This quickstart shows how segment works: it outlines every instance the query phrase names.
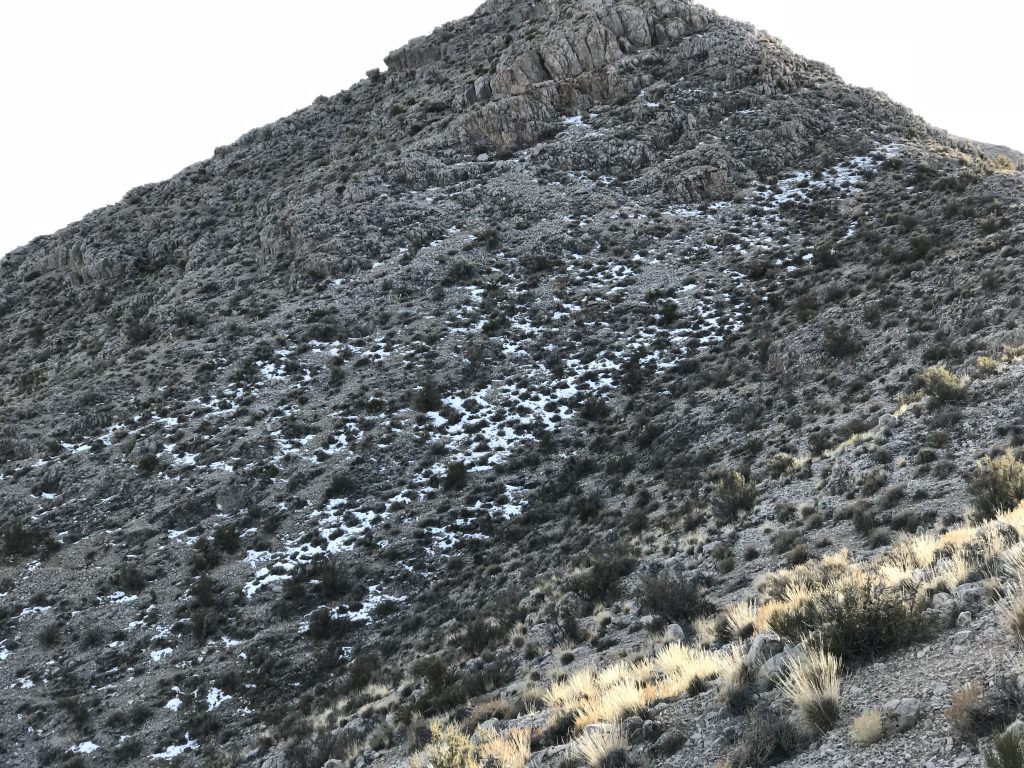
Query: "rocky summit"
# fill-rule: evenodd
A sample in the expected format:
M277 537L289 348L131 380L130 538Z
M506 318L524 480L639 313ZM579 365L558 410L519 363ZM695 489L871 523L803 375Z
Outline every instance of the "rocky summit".
M248 134L165 182L133 189L118 203L5 256L0 269L0 764L11 766L169 766L507 768L743 766L1017 766L1024 750L1024 538L1022 255L1024 251L1024 155L948 136L879 93L844 84L829 67L800 57L766 34L684 0L489 0L474 14L409 43L352 88Z

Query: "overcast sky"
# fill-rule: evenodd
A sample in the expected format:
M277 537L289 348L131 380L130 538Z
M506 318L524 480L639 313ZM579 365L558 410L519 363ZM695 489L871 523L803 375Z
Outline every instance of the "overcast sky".
M162 3L133 0L28 0L0 3L0 254L84 216L89 210L118 201L129 188L166 178L251 129L291 113L319 96L337 93L358 80L390 50L445 21L471 13L479 0L331 0L292 0L288 4L258 0L180 0ZM1020 84L1024 5L1006 0L975 0L971 3L916 0L860 0L843 4L814 0L710 0L704 4L770 31L800 53L832 64L847 81L885 91L932 122L955 133L1024 150L1024 110Z

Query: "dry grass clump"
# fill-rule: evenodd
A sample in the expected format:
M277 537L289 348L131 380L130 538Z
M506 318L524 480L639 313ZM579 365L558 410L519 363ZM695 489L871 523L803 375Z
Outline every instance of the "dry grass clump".
M977 718L977 714L981 708L984 693L984 689L981 683L975 681L968 684L961 689L952 693L950 706L945 713L955 734L962 737L969 736L975 729Z
M767 471L772 477L777 479L785 475L791 474L799 470L807 463L807 459L797 457L785 452L780 452L773 455L769 460L767 464Z
M951 592L962 584L999 574L1004 582L1024 584L1024 502L1007 511L1000 511L992 521L961 526L938 536L929 533L903 538L884 555L868 563L853 563L845 551L763 577L758 585L762 601L755 623L755 629L772 629L791 642L811 633L826 647L845 660L868 659L919 639L926 626L919 619L932 594L940 591ZM1021 618L1009 628L1016 634L1018 626L1024 630L1024 607L1020 609ZM1006 602L1005 611L1016 612L1015 602Z
M695 637L698 644L703 647L709 647L714 645L718 642L719 634L720 621L718 616L706 616L695 620L692 625Z
M725 624L731 639L739 641L746 638L753 634L758 614L758 607L754 601L748 600L735 603L724 610Z
M819 560L809 562L790 568L767 574L761 577L758 583L760 593L769 599L780 600L794 587L814 587L825 586L839 580L846 575L854 564L848 550L844 549L828 555Z
M645 691L638 680L625 679L608 687L599 689L594 697L579 703L575 722L578 731L589 725L600 723L613 723L644 708L649 701Z
M728 664L728 657L723 653L677 644L671 644L660 650L654 662L663 677L655 683L652 694L655 699L673 698L684 693L692 693L703 686L705 682L721 674Z
M432 722L430 726L431 741L425 748L412 756L412 768L476 768L477 764L473 756L473 744L457 725Z
M881 740L885 734L884 721L881 711L877 709L868 709L855 718L851 726L851 736L855 742L863 746L873 744Z
M573 752L591 768L618 768L627 764L627 740L618 724L601 729L593 728L588 730L573 741Z
M794 707L798 722L809 732L824 733L831 729L840 717L840 662L838 658L820 648L810 647L804 656L799 657L791 663L780 685L784 694Z
M804 739L788 717L764 705L760 705L750 711L743 726L742 735L727 757L716 765L716 768L757 768L774 765L798 753L804 744Z
M456 724L433 721L430 725L431 742L423 749L412 756L411 768L524 768L530 757L530 741L531 733L529 729L514 729L502 734L491 728L478 730L476 738L471 740Z
M477 732L479 760L481 765L487 768L523 768L529 760L531 755L531 730L523 728L516 729L500 734L492 728Z
M758 671L755 666L747 664L741 651L737 646L733 646L725 668L720 677L721 681L718 690L718 698L724 702L733 714L739 714L747 710L753 703L753 698Z
M644 708L650 703L652 694L650 684L653 672L653 662L645 660L637 663L619 662L599 672L592 669L586 669L575 672L563 681L554 683L544 698L548 706L561 713L571 715L576 729L581 730L587 726L598 723L613 723Z

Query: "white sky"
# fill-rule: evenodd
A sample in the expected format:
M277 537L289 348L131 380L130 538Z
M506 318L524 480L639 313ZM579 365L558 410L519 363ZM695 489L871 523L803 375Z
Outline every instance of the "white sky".
M351 85L393 49L445 21L471 13L479 0L291 0L287 4L262 0L179 0L160 3L135 0L11 0L0 5L0 254L76 220L92 209L118 201L129 188L166 178L250 130ZM1024 150L1024 101L1021 97L1021 57L1024 5L1010 0L976 0L968 4L943 0L859 0L845 4L819 0L706 0L705 5L770 31L800 53L830 63L847 81L885 91L935 124L959 134Z

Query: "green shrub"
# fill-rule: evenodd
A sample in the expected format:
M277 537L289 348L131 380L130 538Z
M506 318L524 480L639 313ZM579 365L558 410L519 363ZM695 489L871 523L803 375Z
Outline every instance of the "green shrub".
M1008 451L996 458L986 457L977 463L969 481L969 490L973 498L978 519L990 519L1001 511L1014 509L1024 498L1024 464L1012 452Z

